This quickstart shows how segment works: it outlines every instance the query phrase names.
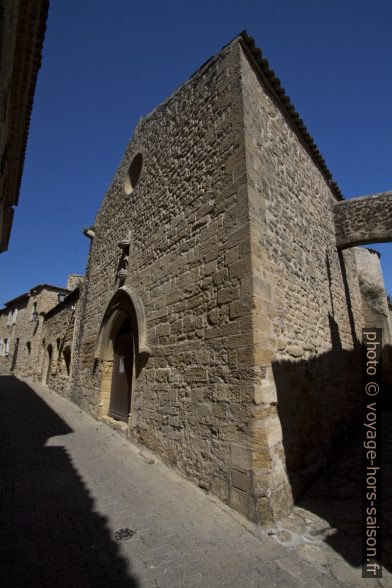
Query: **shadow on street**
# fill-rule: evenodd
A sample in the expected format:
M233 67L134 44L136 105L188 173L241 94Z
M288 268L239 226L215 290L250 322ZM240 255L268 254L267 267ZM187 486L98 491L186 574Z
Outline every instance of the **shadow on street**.
M94 510L94 501L64 447L45 447L46 441L53 436L71 434L72 430L27 384L12 377L0 376L0 517L2 529L0 535L0 586L5 587L33 586L46 587L136 587L138 583L129 572L126 561L121 557L117 543L112 539L106 518Z
M324 532L329 531L325 541L353 567L360 568L362 556L362 484L365 473L362 455L363 431L361 427L362 410L360 346L353 350L343 350L333 320L331 320L331 338L334 344L329 352L310 360L274 362L273 368L277 389L279 418L282 428L287 471L296 505L326 521ZM380 402L378 416L377 451L382 457L382 483L378 490L378 497L382 496L382 508L377 511L377 522L382 524L382 565L392 573L392 419L390 391L385 382L384 387L385 398L382 411ZM355 382L355 369L357 373L356 385L349 387L347 382Z
M314 513L328 522L334 531L326 538L326 542L352 566L357 568L361 567L362 543L362 507L361 503L362 491L362 481L364 474L362 462L362 437L361 432L354 437L342 456L316 484L308 490L297 505ZM382 564L387 570L392 571L392 412L385 412L382 416L382 492ZM380 513L378 513L378 522L380 522Z

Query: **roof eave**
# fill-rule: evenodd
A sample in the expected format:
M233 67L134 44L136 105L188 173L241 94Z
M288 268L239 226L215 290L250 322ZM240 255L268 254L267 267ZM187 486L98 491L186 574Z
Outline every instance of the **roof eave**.
M315 143L291 101L273 70L269 66L268 60L263 57L261 49L257 47L253 38L244 30L234 40L238 39L264 84L278 103L287 120L291 123L300 139L303 144L323 175L334 196L338 201L345 199L338 185L333 179L332 174L328 168Z

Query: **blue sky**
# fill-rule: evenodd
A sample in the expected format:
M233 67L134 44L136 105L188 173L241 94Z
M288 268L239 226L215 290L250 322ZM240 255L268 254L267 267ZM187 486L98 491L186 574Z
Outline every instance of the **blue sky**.
M0 255L0 303L4 302L40 283L64 285L68 273L85 273L89 240L82 235L83 227L91 224L113 176L139 117L144 116L175 90L203 63L243 29L253 36L279 78L314 139L346 198L392 189L391 160L392 121L390 104L392 92L392 3L388 0L332 0L216 1L134 2L130 0L52 0L41 68L37 84L19 205L16 210L9 251ZM392 293L392 244L372 246L380 251L387 288Z

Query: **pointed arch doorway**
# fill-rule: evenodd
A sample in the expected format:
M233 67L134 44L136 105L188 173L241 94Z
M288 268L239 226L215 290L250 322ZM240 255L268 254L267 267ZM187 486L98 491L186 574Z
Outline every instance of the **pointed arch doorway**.
M131 425L132 411L132 401L136 384L136 379L150 352L146 342L146 326L143 306L140 299L130 288L123 286L114 294L108 305L101 323L96 354L96 359L101 361L101 395L97 418L108 417Z

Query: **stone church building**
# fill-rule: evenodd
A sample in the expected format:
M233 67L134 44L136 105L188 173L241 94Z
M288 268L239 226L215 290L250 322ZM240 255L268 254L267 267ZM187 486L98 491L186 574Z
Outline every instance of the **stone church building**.
M296 499L328 463L354 423L360 400L360 349L363 326L383 326L385 351L391 342L390 319L378 254L357 245L392 240L392 193L345 201L299 116L253 40L244 31L204 65L180 89L139 122L96 217L95 225L87 232L91 242L85 280L70 302L66 299L45 315L46 340L70 350L62 368L48 375L48 384L95 416L124 431L127 436L147 446L183 474L256 522L265 523L287 514ZM61 338L61 329L73 312L72 332Z

